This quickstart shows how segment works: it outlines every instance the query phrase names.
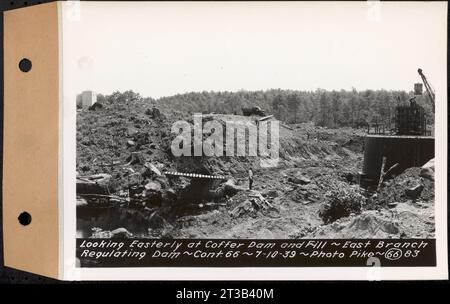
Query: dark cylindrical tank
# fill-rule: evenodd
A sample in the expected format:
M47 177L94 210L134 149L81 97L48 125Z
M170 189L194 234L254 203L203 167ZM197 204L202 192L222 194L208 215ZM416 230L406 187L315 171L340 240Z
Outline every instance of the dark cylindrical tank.
M377 135L369 135L365 136L364 157L363 169L361 173L361 184L364 186L377 183L380 177L383 155L386 158L385 171L398 162L399 165L398 170L402 171L410 167L414 167L421 166L434 157L434 137L422 136L399 136Z

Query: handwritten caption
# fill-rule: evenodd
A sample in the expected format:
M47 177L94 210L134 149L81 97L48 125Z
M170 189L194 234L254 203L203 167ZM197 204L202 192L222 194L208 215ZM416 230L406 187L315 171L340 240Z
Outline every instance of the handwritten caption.
M297 240L200 240L178 239L174 240L146 239L77 239L77 257L81 262L82 267L99 267L141 266L244 266L290 266L365 266L368 258L377 257L381 262L381 266L432 266L435 262L435 239L394 240Z

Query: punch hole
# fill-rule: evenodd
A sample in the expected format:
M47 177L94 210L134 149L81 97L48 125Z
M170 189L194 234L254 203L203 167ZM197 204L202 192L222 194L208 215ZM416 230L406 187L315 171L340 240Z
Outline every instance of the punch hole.
M31 70L32 66L32 64L30 60L26 58L23 58L19 63L19 69L23 72L29 72Z
M24 226L26 226L30 224L32 219L30 214L27 212L22 212L18 217L19 223Z

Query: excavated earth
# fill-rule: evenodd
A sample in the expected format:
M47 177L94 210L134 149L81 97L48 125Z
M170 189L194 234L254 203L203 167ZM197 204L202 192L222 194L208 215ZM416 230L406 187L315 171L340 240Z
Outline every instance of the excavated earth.
M175 135L171 133L171 123L181 118L168 115L154 116L149 114L149 106L143 103L137 103L109 106L100 109L79 111L77 117L77 173L85 176L101 173L111 174L112 178L110 187L111 193L124 195L130 183L139 182L140 173L145 171L144 162L155 164L162 172L171 171L214 174L228 177L238 193L210 199L203 195L201 187L195 188L190 179L182 177L166 182L177 194L178 200L161 212L148 208L143 210L123 204L110 208L87 212L78 211L78 236L111 237L110 231L123 228L127 235L138 237L210 238L386 238L411 237L434 237L434 181L419 176L420 168L411 168L383 184L379 192L371 193L359 189L366 199L360 202L361 209L326 225L319 213L328 200L330 189L357 189L357 176L362 166L363 141L364 131L349 128L327 129L308 124L280 126L280 160L277 167L262 168L257 157L174 157L170 150L170 144ZM254 119L237 115L213 115L219 121ZM422 192L413 199L405 194L406 189L423 184ZM250 167L254 172L254 189L249 191L247 172ZM183 194L183 189L193 194L189 199ZM130 170L137 174L129 174Z

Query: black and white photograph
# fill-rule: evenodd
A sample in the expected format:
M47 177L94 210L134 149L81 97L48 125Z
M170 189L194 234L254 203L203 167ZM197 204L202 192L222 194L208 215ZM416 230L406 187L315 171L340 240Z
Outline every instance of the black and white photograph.
M64 107L75 113L76 159L76 211L64 217L76 218L76 268L177 266L200 267L253 267L366 266L372 257L383 266L436 266L436 245L438 220L445 220L446 201L438 201L436 140L446 132L446 3L424 2L410 3L367 1L363 2L251 2L123 3L76 2L65 5L62 16L63 40ZM439 126L438 117L445 117Z

